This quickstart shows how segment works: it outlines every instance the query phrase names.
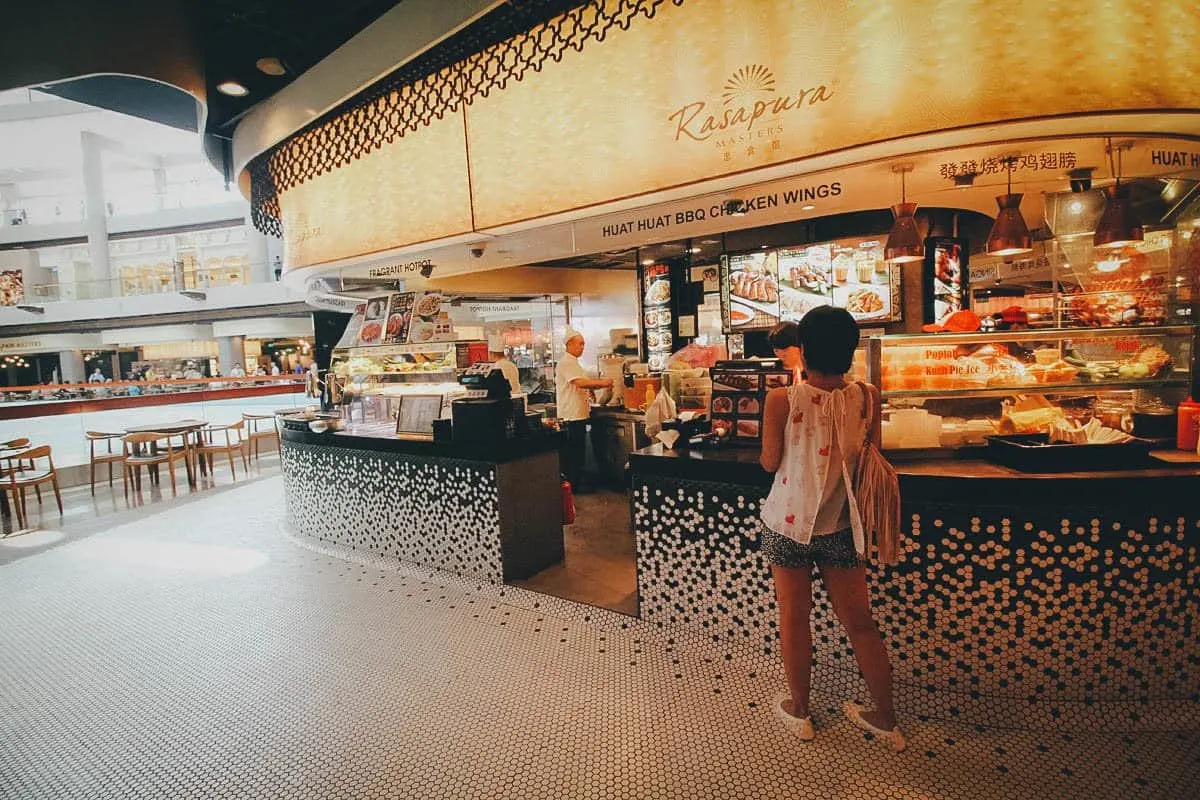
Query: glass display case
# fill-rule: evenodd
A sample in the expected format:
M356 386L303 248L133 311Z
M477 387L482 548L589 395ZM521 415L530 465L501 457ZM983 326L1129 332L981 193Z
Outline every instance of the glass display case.
M400 398L406 395L440 395L442 399L442 417L449 417L451 400L465 395L466 390L458 383L459 374L473 363L488 360L487 343L482 341L459 341L336 348L333 352L327 380L326 401L340 410L349 424L389 424L394 422Z
M866 342L867 379L881 389L884 402L884 446L885 450L939 449L986 445L988 435L1010 433L1048 433L1055 423L1083 425L1097 418L1104 426L1143 438L1168 438L1166 416L1190 394L1197 329L1190 325L1031 330L986 333L883 336Z

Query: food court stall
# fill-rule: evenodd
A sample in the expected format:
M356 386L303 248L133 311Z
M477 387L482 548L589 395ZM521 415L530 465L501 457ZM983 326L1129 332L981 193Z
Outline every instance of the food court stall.
M924 238L920 274L900 288L865 267L859 275L850 248L839 273L821 245L814 260L805 246L730 264L723 283L730 331L749 331L788 318L788 297L802 280L815 301L845 306L863 322L862 290L930 314L905 327L929 332L865 331L854 372L881 388L884 402L883 448L900 474L904 549L899 566L868 569L876 615L891 650L899 704L910 712L1015 726L1173 726L1195 718L1200 672L1192 622L1200 608L1200 459L1197 448L1195 282L1200 269L1196 206L1167 228L1112 247L1092 247L1092 234L1029 243L1027 251L996 260L968 239ZM631 455L641 617L664 627L692 627L717 641L774 651L778 635L769 570L757 551L759 507L773 479L757 464L763 394L792 376L771 371L769 362L730 362L712 371L711 420L723 443L649 447ZM818 660L853 674L853 655L821 589L813 618ZM978 269L966 267L969 252L976 252Z
M559 436L543 428L538 414L526 414L524 397L510 398L508 383L496 398L479 388L491 372L486 341L460 340L440 293L382 293L359 304L331 360L323 385L325 413L308 413L282 418L281 443L288 521L295 534L379 555L389 556L481 580L497 582L525 578L562 559L563 549L558 460Z

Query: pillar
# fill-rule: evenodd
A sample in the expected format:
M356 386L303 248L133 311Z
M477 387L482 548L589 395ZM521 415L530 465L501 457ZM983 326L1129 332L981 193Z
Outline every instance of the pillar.
M80 383L86 380L85 368L82 352L75 350L59 351L59 365L60 381L64 383Z
M224 377L229 375L235 364L241 364L245 368L245 347L244 336L230 336L228 337L217 337L219 369Z
M104 188L102 142L100 137L88 131L81 131L81 140L83 175L85 194L85 213L84 230L87 237L90 265L89 275L91 283L78 294L85 298L105 297L119 295L119 282L110 274L107 223L107 208Z
M249 273L246 280L250 283L261 283L272 282L274 279L271 271L268 236L257 229L248 215L245 220L247 234Z

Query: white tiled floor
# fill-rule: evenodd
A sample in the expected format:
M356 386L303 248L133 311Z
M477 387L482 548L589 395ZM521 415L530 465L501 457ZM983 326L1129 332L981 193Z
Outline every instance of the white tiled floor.
M109 529L69 539L0 567L0 798L85 797L739 798L1194 797L1200 794L1200 740L1194 732L1095 735L1006 731L907 720L913 746L896 755L867 740L829 710L855 682L844 675L817 673L819 740L805 746L783 733L764 705L781 684L779 665L648 630L632 619L517 589L487 586L375 561L360 565L302 547L281 533L281 479L270 479L113 518Z

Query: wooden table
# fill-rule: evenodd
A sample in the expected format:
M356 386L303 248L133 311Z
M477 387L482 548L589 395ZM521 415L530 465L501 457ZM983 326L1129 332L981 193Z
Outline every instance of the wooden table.
M160 433L174 435L183 435L186 444L188 434L197 433L196 446L200 446L199 431L208 425L207 421L195 419L184 419L175 421L149 425L144 425L129 427L125 429L126 434L145 433ZM207 476L207 467L203 459L197 458L199 471ZM196 487L196 475L194 471L189 477L189 486ZM157 464L149 467L157 475Z

